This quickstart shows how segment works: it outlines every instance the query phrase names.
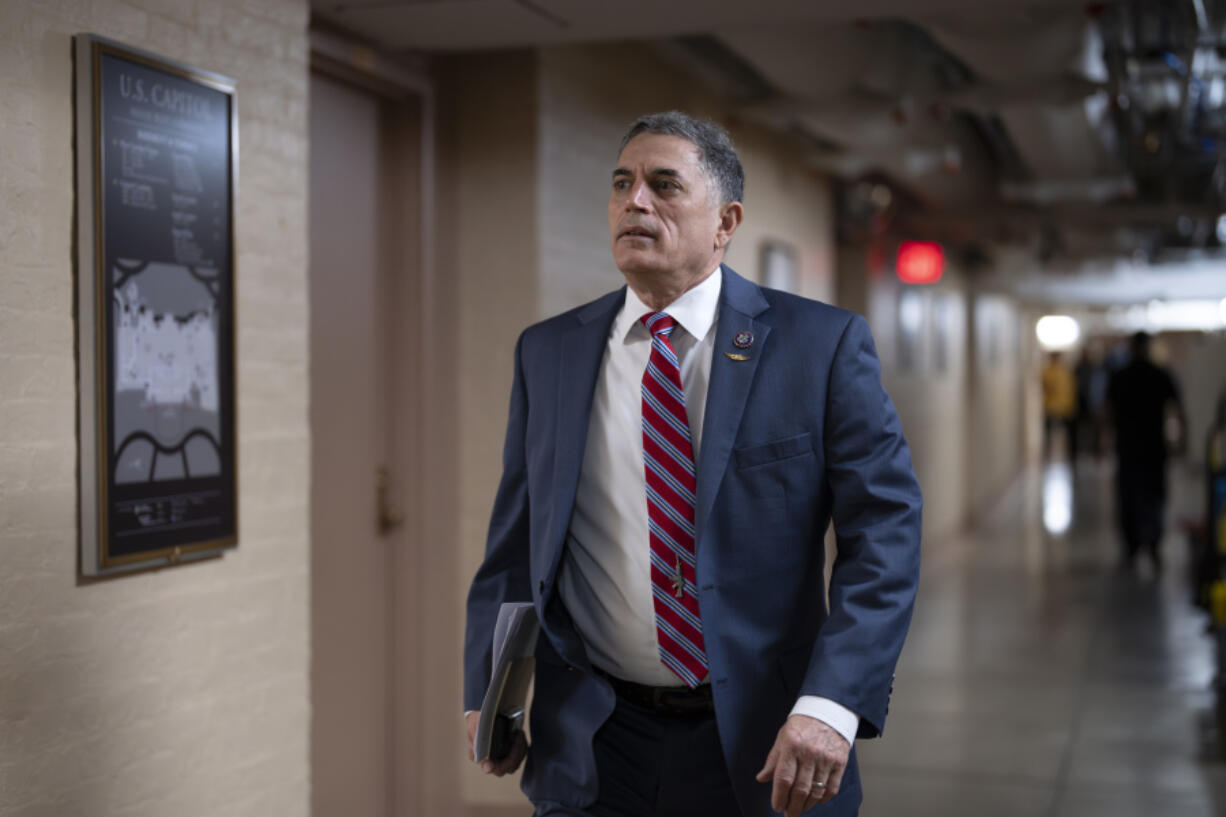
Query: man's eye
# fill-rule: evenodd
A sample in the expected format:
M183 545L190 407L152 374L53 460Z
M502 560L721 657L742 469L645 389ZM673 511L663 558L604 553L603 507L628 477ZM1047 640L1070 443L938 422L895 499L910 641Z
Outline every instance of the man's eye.
M660 190L669 191L680 189L675 181L664 179L666 180L661 180L656 183L656 188Z
M617 191L623 191L628 188L629 184L627 180L622 179L618 179L613 182L613 189Z

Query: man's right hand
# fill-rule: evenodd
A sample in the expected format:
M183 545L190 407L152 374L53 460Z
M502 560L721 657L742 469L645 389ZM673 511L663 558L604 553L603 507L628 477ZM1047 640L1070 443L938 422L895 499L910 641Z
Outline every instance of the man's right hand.
M501 760L493 760L488 758L480 764L483 772L500 777L516 771L525 757L528 747L523 731L516 731L513 737L511 749L506 757ZM480 712L468 712L466 716L466 721L470 761L475 759L473 748Z

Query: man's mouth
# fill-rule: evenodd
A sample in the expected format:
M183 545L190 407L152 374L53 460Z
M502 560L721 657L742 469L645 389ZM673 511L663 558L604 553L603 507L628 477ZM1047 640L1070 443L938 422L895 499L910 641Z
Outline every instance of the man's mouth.
M656 237L654 233L643 228L637 227L630 227L622 230L619 234L619 238L631 237L632 238L638 238L655 239Z

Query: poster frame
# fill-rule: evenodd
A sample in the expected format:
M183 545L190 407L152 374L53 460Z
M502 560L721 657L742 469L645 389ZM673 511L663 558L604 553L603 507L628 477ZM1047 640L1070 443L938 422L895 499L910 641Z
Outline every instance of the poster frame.
M234 204L238 180L238 134L236 85L233 79L92 34L74 35L74 118L76 161L76 332L79 471L79 576L84 579L119 575L187 563L217 556L238 544L238 473L235 304L236 258ZM216 372L219 421L218 477L223 513L217 529L193 539L189 533L175 535L180 541L116 554L111 535L113 442L110 421L115 410L109 348L113 302L107 268L108 215L106 211L104 145L108 113L103 92L104 56L111 56L168 77L168 82L192 84L224 95L225 119L213 135L226 141L224 213L219 217L227 230L220 257L215 258L218 282L214 291L217 320ZM148 484L152 484L157 448L153 451ZM185 465L183 482L192 478ZM167 501L165 497L152 497L149 502ZM185 446L190 434L183 437L180 447Z

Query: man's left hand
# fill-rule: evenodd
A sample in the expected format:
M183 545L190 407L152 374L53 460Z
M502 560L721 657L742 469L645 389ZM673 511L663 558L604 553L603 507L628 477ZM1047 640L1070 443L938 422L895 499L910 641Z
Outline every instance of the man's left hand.
M790 716L779 731L764 766L755 779L763 783L773 780L771 804L773 809L790 817L795 817L816 805L827 802L838 793L851 748L846 739L821 720L798 714Z

